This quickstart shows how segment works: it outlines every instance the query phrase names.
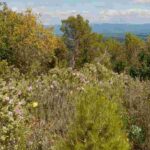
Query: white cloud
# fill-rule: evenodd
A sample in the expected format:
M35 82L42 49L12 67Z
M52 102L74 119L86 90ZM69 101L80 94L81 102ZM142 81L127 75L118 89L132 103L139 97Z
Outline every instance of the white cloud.
M150 21L150 10L146 9L127 9L123 10L109 9L106 10L106 9L101 10L99 13L95 14L92 13L87 11L68 10L64 11L60 10L52 11L45 11L44 7L42 11L42 9L38 9L40 10L39 12L37 8L36 10L32 10L36 13L40 13L42 17L41 18L42 22L45 24L50 24L54 21L55 22L60 23L60 21L69 17L70 16L74 16L78 14L80 14L85 18L89 20L90 22L95 23L149 23Z
M100 15L100 21L103 22L109 22L124 23L148 23L150 19L150 10L146 9L147 10L143 9L132 9L120 10L111 9L107 10L104 10L99 13Z
M136 3L144 3L142 4L146 3L150 3L150 0L132 0Z
M129 8L120 9L116 8L111 9L107 8L104 8L99 11L98 10L94 11L93 9L83 9L79 7L69 7L67 6L63 7L63 5L60 9L56 7L56 9L54 8L50 8L46 6L35 6L37 7L33 7L33 12L37 14L41 14L40 16L41 21L45 24L56 24L60 23L60 21L69 17L70 16L74 16L78 14L81 14L84 18L88 19L91 23L134 23L150 23L150 11L149 9L135 8L127 9ZM17 7L13 7L11 8L15 11L24 11L24 9ZM132 0L137 2L144 1L150 1L150 0Z
M80 14L87 19L90 19L94 17L92 16L91 16L90 12L86 11L88 10L77 11L79 10L75 10L71 9L73 10L68 9L64 10L48 10L48 8L43 6L39 7L37 7L32 9L33 11L33 13L38 14L40 14L41 18L40 16L41 21L45 24L53 24L54 21L54 25L56 23L60 23L60 21L69 17L70 16L77 16L75 15Z

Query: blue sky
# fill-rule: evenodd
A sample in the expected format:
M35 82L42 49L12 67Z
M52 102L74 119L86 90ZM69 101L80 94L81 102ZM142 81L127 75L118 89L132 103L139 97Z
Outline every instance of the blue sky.
M43 23L48 25L49 24L53 25L56 24L60 24L61 20L66 18L71 15L81 14L82 15L92 23L130 23L137 24L150 23L150 0L5 0L10 8L11 8L15 11L23 11L27 9L28 8L32 8L34 13L40 14L41 16L40 18Z

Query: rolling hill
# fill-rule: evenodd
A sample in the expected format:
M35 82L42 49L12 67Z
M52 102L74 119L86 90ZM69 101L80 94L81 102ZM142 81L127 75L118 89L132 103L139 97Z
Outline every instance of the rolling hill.
M116 38L122 40L123 40L126 32L130 32L138 36L143 39L146 39L150 34L150 24L110 24L106 23L108 24L91 24L91 26L94 32L100 33L104 35L106 38L111 37ZM60 25L56 25L54 26L55 32L55 34L60 35L62 34L60 30Z

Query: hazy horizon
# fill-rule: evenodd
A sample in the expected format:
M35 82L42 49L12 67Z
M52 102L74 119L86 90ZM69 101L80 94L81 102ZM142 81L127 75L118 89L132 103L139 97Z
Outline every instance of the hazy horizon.
M108 23L110 22L106 23L108 22L104 23L93 23L89 22L90 25L106 25L104 24L113 25L140 25L138 26L145 25L150 25L150 23ZM61 24L61 22L57 24L53 24L52 26L62 25ZM43 24L46 26L51 26L51 24ZM89 21L90 21L90 20L89 19Z
M149 24L150 22L150 0L100 0L102 1L96 0L59 0L55 1L51 0L25 0L27 1L21 0L5 0L5 1L11 9L18 12L26 10L28 8L32 8L33 12L41 15L41 21L46 25L53 25L60 24L61 20L65 19L69 16L80 14L85 18L89 20L91 24L101 24L105 23L116 24Z
M103 23L101 24L90 24L90 27L91 25L93 31L97 33L103 34L106 37L112 37L116 38L120 40L124 40L125 36L125 34L129 32L134 34L143 39L147 39L147 38L150 34L150 24L115 24L107 23ZM62 32L60 30L60 26L62 25L58 24L56 25L54 25L53 24L54 29L54 33L57 35L62 35ZM53 25L47 25L46 26L46 27L51 26Z

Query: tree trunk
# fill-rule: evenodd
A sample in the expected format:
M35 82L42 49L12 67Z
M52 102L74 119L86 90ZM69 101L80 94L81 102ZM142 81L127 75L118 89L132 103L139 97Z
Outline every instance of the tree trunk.
M76 61L78 56L79 48L79 41L77 39L74 50L71 55L72 55L71 58L70 66L74 69L76 65Z

